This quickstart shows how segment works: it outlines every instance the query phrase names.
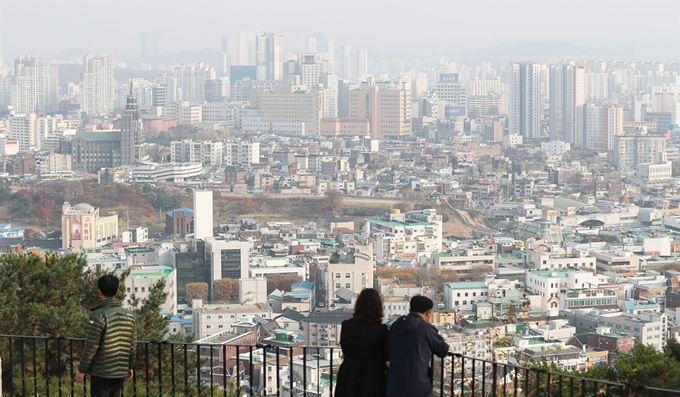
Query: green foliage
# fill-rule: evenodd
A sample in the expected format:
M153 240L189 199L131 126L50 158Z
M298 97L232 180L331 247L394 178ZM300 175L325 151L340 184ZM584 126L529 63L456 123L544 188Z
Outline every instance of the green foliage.
M329 263L334 264L338 264L340 259L340 256L338 252L333 252L330 257L329 259Z
M15 194L13 198L12 203L10 206L10 211L13 213L25 218L30 216L32 211L33 205L33 199L28 195L19 194Z

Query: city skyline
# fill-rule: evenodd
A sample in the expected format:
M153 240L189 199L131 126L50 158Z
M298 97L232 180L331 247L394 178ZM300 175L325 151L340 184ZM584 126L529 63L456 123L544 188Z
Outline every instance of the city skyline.
M166 54L195 49L219 49L221 35L244 29L257 29L286 36L286 53L297 53L299 39L319 31L337 43L395 56L420 56L449 54L496 46L530 42L562 42L624 55L662 60L677 59L680 53L680 37L671 24L653 23L661 15L680 15L680 3L668 0L645 1L643 8L639 3L604 1L589 2L535 1L461 1L389 2L383 1L355 2L324 1L326 15L302 0L284 3L262 2L225 2L205 1L193 2L197 10L211 10L197 15L194 23L180 19L186 14L162 8L170 3L155 0L86 2L82 1L49 2L28 0L5 0L0 6L0 54L7 60L23 53L40 54L48 59L72 50L126 57L139 55L140 49L140 34L147 31L158 33L160 53ZM21 10L31 4L40 6L38 11L27 14ZM270 10L265 16L255 11L261 9Z

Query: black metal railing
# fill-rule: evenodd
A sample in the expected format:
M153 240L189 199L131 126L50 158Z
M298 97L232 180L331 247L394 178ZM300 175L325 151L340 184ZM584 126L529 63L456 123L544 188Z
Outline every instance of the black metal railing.
M138 343L138 357L133 379L125 384L124 396L250 396L333 397L336 380L335 375L341 362L338 348L266 344L244 346L207 343L151 342L143 341ZM457 354L450 354L443 359L432 357L434 395L442 397L489 396L497 397L548 396L590 396L643 397L680 396L680 391L583 378L542 369L519 366L472 358ZM0 335L0 357L2 361L2 396L87 396L88 381L80 385L74 381L78 360L85 340L76 338Z

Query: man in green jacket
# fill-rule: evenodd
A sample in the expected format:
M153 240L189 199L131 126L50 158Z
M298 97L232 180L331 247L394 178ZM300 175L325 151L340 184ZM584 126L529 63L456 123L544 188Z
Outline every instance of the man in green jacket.
M120 397L124 381L131 379L136 359L137 337L135 319L133 313L126 309L122 308L121 303L116 297L119 287L119 279L112 275L106 275L98 278L98 291L102 302L93 308L87 324L86 339L75 380L79 383L83 382L85 372L91 376L91 397Z

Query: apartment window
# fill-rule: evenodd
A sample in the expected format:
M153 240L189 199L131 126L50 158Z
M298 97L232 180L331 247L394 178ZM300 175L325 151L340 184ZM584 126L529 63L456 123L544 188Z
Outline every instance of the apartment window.
M350 273L346 273L345 276L345 278L350 278L351 276L351 274Z
M345 286L345 288L350 288L351 283L350 285L350 283L346 283Z
M473 292L472 295L474 297L476 297L476 292Z
M454 304L456 306L460 305L459 304L459 301L455 301Z
M341 284L340 283L336 283L335 286L336 288L340 288Z
M341 274L340 273L336 273L335 277L337 278L341 278Z
M206 325L206 328L209 329L211 328L211 325Z
M145 287L141 287L141 292L145 292Z
M138 287L134 287L134 292L138 292Z
M460 297L460 293L457 293L457 297Z
M468 292L465 292L464 296L465 294L465 297L468 297Z

